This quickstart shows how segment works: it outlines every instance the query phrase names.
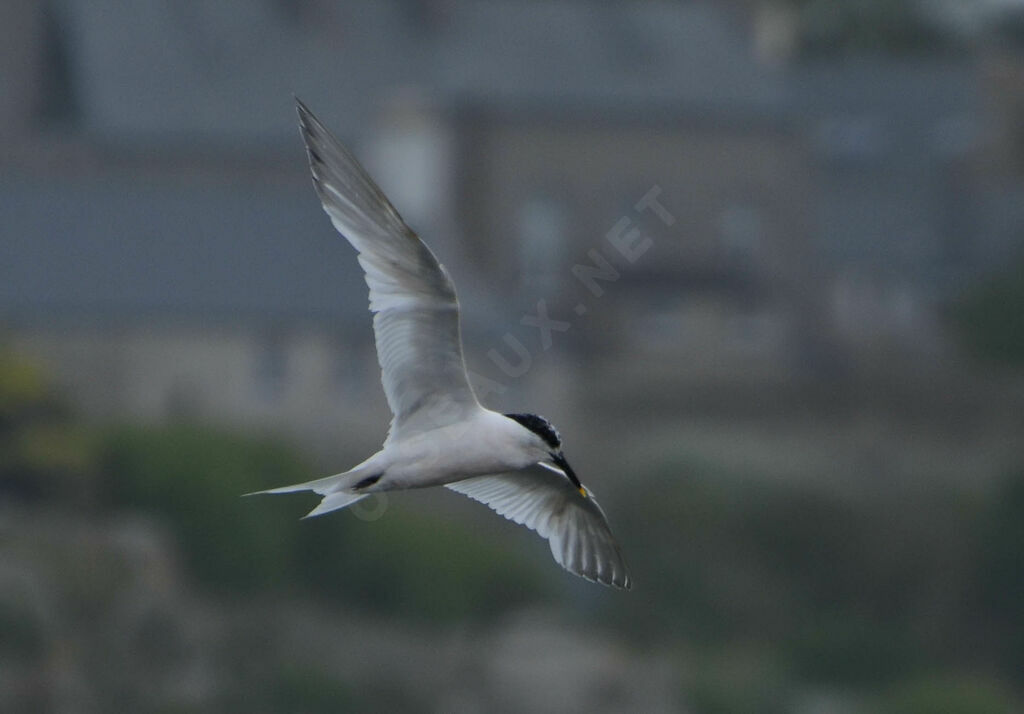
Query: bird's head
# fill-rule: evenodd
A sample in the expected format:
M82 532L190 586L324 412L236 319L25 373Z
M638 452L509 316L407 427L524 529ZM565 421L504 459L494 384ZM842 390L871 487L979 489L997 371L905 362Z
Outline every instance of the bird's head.
M538 462L554 466L563 472L573 484L582 494L586 495L582 485L562 452L560 434L547 419L535 414L505 414L505 416L517 422L532 435L530 445L536 450Z

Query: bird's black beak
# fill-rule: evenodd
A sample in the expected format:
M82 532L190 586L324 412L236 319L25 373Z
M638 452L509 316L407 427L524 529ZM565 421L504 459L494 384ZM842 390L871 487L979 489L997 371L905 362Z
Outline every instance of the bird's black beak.
M572 484L579 490L582 495L586 496L586 491L562 452L549 452L553 463L564 472Z

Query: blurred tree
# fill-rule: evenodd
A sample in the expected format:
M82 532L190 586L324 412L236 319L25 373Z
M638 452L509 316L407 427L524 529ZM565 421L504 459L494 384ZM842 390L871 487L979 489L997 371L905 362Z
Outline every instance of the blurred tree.
M193 571L208 585L244 589L287 581L297 521L280 510L262 509L240 497L244 494L270 486L305 480L311 470L290 448L274 442L218 432L196 426L174 425L154 428L132 427L117 428L104 436L102 450L104 496L108 504L119 509L140 509L168 522Z
M1019 685L1024 685L1024 670L1019 666L1024 660L1024 470L1006 479L996 492L979 519L978 534L975 557L976 573L974 580L977 591L974 614L990 632L991 640L987 643L1010 676L1015 677Z
M807 56L825 56L852 52L893 54L949 52L957 47L955 39L941 29L929 16L921 3L913 0L788 0L798 11L798 41L800 52Z
M963 343L977 356L983 359L1018 366L1024 365L1024 260L1017 260L1011 267L988 280L980 283L966 294L953 311L954 325Z
M303 580L331 598L344 598L370 610L436 621L452 621L468 618L488 618L538 600L554 578L563 576L541 553L539 558L522 558L507 542L508 534L496 528L483 534L469 524L434 513L397 507L395 497L385 517L372 522L362 522L345 513L302 522L295 564Z
M0 347L0 491L22 499L73 502L88 498L93 489L96 455L94 441L88 431L74 421L69 408L46 379L42 369L32 362Z
M1008 3L994 29L995 38L1001 43L1004 48L1020 53L1024 51L1024 14L1019 7L1015 8Z
M646 479L659 496L651 500L650 489L634 489L621 496L617 522L622 540L630 544L634 569L648 581L646 590L630 594L647 600L621 627L649 638L669 632L700 650L699 660L708 663L716 651L761 651L759 673L745 683L772 683L773 698L783 697L801 682L849 690L885 692L886 711L948 711L926 707L944 692L959 703L949 712L970 711L971 702L980 702L976 711L996 711L1008 695L997 687L966 681L946 689L925 678L938 671L967 671L980 666L1015 680L1024 654L1024 622L1020 605L1024 600L1024 474L1008 481L1001 490L977 502L960 492L928 484L919 489L879 489L854 497L788 481L736 473L686 456L652 469ZM710 711L756 710L742 704L745 698L769 695L745 684L744 673L715 666L686 684L686 699ZM672 543L671 555L666 557L665 543Z
M874 711L884 714L1009 714L1018 711L1018 703L1008 689L996 682L977 676L947 675L913 680L896 687L879 701Z
M270 683L266 684L270 691L262 694L269 699L274 711L293 711L308 714L331 713L341 711L369 711L372 705L364 697L360 697L351 685L340 681L326 673L311 670L305 667L291 666L283 666Z
M119 509L138 509L164 520L174 533L191 570L208 586L238 590L285 586L389 614L449 620L470 616L488 616L537 598L546 582L539 572L558 572L541 559L545 571L520 559L496 538L482 537L467 526L436 515L390 511L387 517L368 524L345 513L300 522L298 515L317 503L315 495L296 496L303 506L282 500L260 502L241 498L244 493L309 479L314 470L294 451L281 443L192 426L121 427L106 434L102 450L104 494L108 504Z

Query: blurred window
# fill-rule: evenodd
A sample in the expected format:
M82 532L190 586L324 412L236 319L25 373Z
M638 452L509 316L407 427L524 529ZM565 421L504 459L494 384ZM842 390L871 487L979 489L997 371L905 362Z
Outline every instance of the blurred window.
M730 203L721 213L719 221L720 240L726 255L729 259L749 260L755 257L759 249L763 235L763 224L761 212L757 207L748 204L738 203Z
M552 288L559 274L567 240L568 226L567 211L563 203L544 195L535 195L523 203L518 210L518 228L520 236L520 273L522 287L546 290Z
M856 116L834 117L823 121L818 127L815 134L815 141L819 149L827 156L839 159L861 160L875 157L883 153L887 144L886 131L881 120L872 116Z
M58 21L56 16L47 7L43 12L42 46L42 61L43 71L38 92L38 113L43 120L49 122L64 122L73 123L81 118L81 108L79 98L76 94L69 44L70 39L66 30Z

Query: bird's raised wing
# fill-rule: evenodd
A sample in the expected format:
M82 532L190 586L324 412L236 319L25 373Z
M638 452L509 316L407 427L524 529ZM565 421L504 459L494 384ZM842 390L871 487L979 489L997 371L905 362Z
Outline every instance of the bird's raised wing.
M480 408L466 375L461 346L458 303L451 280L432 252L404 222L394 207L355 158L300 101L296 100L302 136L306 146L316 191L335 228L355 247L369 287L370 310L375 313L373 322L384 391L393 415L388 440L462 420L471 410Z
M623 556L611 532L603 511L590 493L582 494L561 471L538 464L519 471L470 478L445 485L450 489L483 503L502 516L531 529L548 540L554 559L567 570L589 580L629 590L631 582Z

